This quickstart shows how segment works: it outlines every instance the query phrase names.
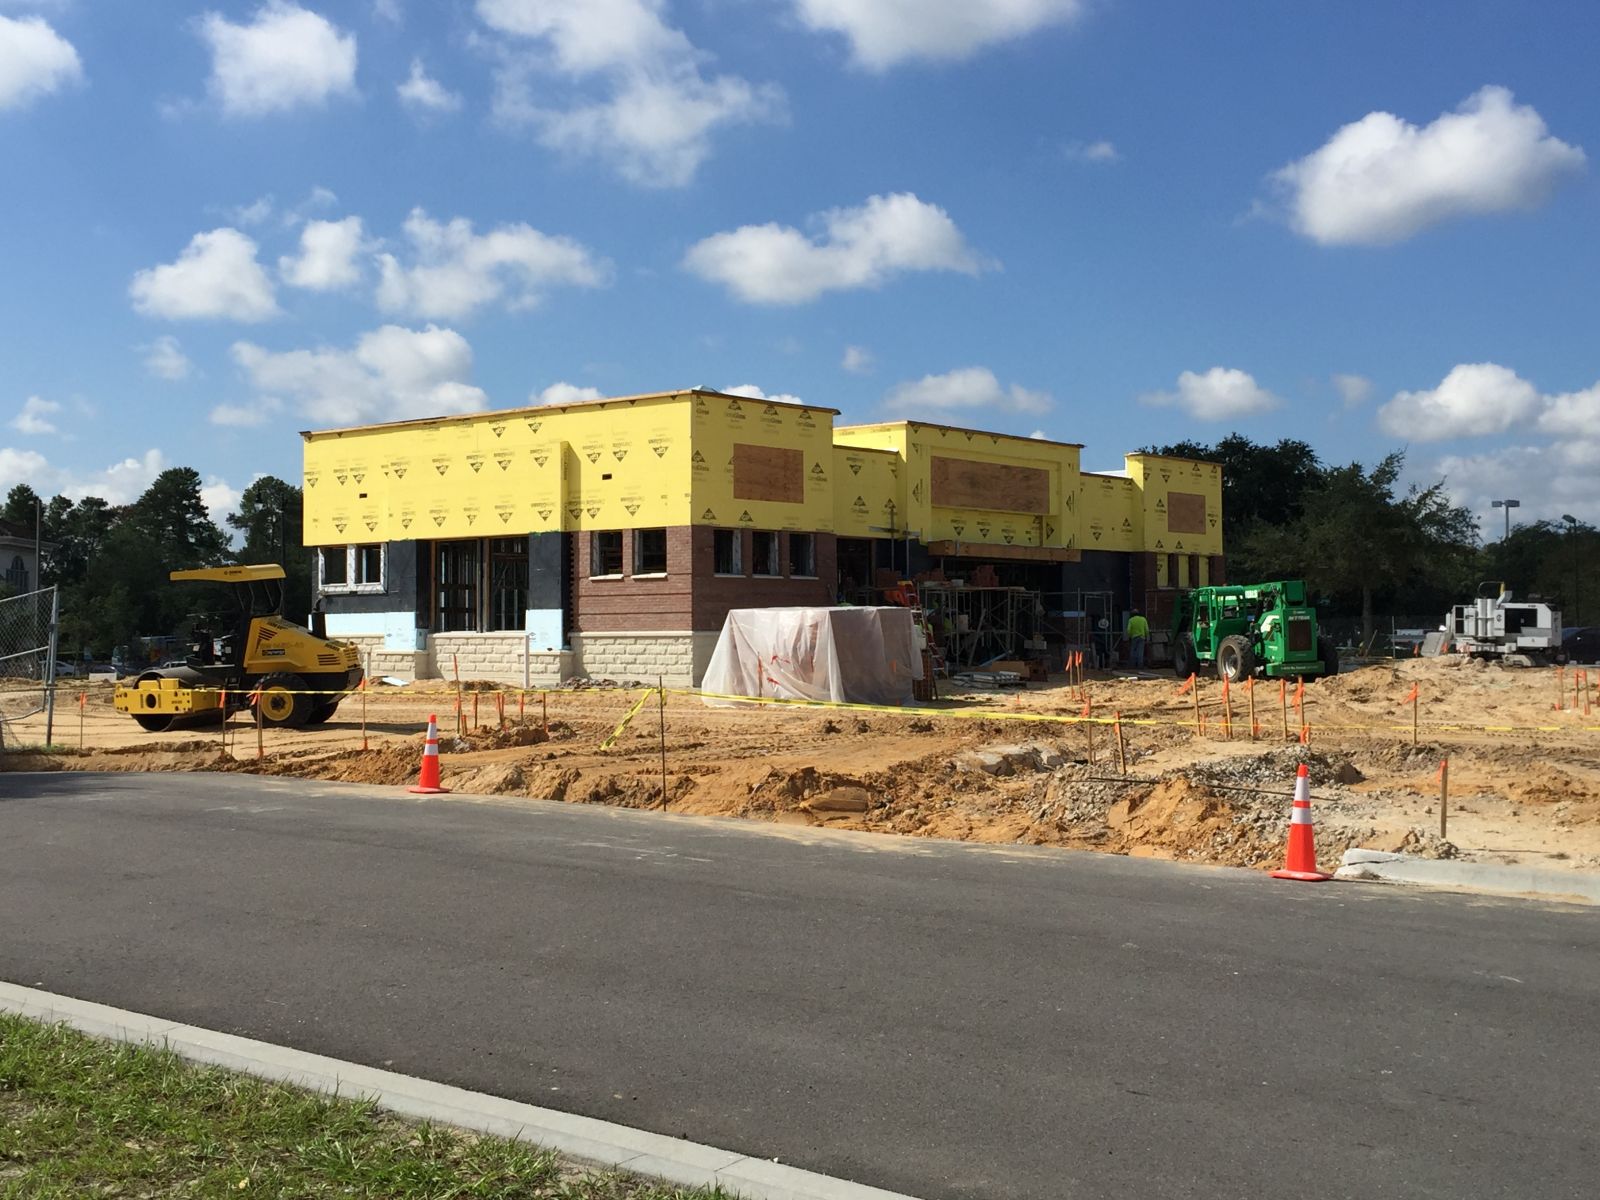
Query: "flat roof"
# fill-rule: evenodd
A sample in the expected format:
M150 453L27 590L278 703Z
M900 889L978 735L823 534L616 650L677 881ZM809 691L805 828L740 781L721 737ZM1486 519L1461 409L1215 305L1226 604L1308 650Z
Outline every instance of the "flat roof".
M336 435L370 430L430 426L495 417L510 417L538 411L566 411L570 409L601 407L611 404L671 400L691 396L707 396L760 403L782 408L839 415L840 410L825 406L738 395L700 387L668 391L584 400L558 404L527 405L503 409L491 409L421 418L412 418L364 425L300 431L302 438Z
M836 427L836 431L883 429L912 425L974 435L1000 438L1080 449L1084 449L1084 444L1061 441L973 428L957 426L908 418L900 420L868 423Z
M1221 466L1222 464L1216 460L1191 458L1182 456L1158 454L1154 453L1137 452L1124 456L1130 459L1156 458L1168 461L1195 463L1202 465Z

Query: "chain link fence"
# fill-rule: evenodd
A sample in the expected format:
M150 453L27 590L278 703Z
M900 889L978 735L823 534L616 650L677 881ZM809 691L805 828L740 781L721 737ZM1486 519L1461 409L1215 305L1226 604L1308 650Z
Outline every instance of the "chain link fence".
M56 636L59 613L57 589L52 587L0 599L0 747L15 741L11 725L41 713L45 714L47 742L53 733L53 707L56 676Z

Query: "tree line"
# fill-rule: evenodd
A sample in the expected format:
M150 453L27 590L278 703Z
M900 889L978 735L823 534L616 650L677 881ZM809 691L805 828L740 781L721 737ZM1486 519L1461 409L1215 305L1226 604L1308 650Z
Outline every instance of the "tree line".
M1569 514L1560 523L1542 520L1514 528L1508 536L1484 542L1473 513L1449 500L1445 479L1401 489L1404 451L1391 452L1373 465L1324 463L1308 443L1291 438L1266 445L1234 433L1212 445L1186 440L1146 451L1220 463L1223 471L1223 527L1229 579L1244 582L1303 577L1332 616L1359 617L1363 642L1372 641L1377 611L1407 615L1436 614L1441 621L1450 606L1470 600L1482 580L1504 580L1520 599L1538 597L1560 608L1568 629L1600 619L1600 530Z
M7 493L0 520L21 536L34 531L37 519L44 551L39 583L61 587L59 652L62 659L107 660L117 653L132 653L146 635L172 635L182 640L197 626L215 629L217 617L232 618L234 603L223 588L169 581L169 571L234 563L281 563L285 569L285 616L304 623L312 596L311 554L303 548L301 489L271 475L257 479L244 491L237 510L219 526L202 500L200 475L189 467L164 470L134 502L120 506L91 495L76 501L59 494L45 501L27 484L17 484Z

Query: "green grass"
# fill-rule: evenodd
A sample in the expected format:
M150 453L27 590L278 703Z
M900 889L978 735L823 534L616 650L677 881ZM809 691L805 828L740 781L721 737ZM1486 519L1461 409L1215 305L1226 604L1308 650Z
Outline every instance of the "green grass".
M343 1100L188 1062L167 1050L94 1040L72 1030L0 1013L0 1199L42 1198L367 1197L389 1200L728 1200L721 1190L680 1189L617 1173L584 1173L537 1147L399 1119L368 1102Z

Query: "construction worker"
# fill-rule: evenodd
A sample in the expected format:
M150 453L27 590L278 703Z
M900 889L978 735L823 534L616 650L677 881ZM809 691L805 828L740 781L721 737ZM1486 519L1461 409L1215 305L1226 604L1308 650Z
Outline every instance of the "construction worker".
M1149 627L1148 622L1139 609L1134 608L1127 624L1126 634L1130 649L1130 665L1136 669L1142 669L1144 665L1146 644L1149 636Z

